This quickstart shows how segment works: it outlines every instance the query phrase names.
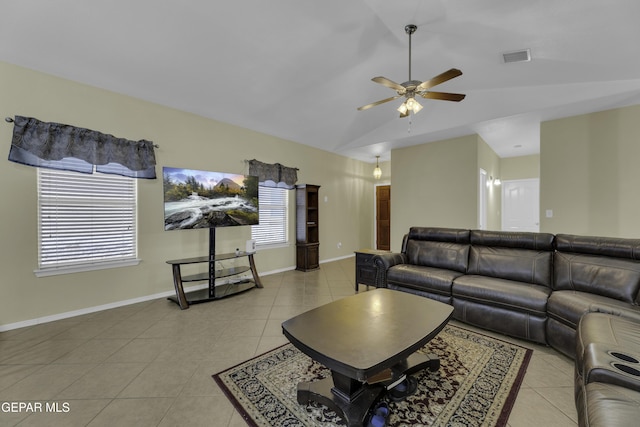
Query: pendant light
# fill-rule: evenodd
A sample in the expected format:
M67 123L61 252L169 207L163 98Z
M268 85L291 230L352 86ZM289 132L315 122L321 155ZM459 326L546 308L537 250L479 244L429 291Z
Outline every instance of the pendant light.
M376 156L376 166L374 170L373 171L373 175L376 180L378 180L381 178L382 174L381 168L379 166L379 157L381 156Z

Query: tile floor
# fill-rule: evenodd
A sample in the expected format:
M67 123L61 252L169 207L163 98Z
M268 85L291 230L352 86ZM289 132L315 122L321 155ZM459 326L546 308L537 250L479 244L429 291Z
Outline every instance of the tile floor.
M282 321L316 306L353 294L354 258L322 264L320 270L305 273L292 271L261 277L265 287L211 303L195 305L183 311L165 298L54 322L0 333L0 426L241 426L245 424L211 378L212 374L286 342L279 329ZM535 350L509 421L509 426L576 426L577 418L573 400L573 365L571 360L549 348L518 342ZM42 413L11 412L10 402L42 405Z

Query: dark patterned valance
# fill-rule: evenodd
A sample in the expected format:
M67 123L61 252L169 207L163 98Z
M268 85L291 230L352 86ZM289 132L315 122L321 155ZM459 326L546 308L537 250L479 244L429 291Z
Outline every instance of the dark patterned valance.
M254 159L249 161L249 175L258 176L258 180L261 186L286 188L290 189L294 187L297 180L297 168L287 167L278 163L272 164L263 163Z
M10 161L32 166L75 171L85 173L92 173L94 164L98 172L122 175L137 178L156 179L154 144L147 140L133 141L94 131L58 123L45 123L33 118L15 116L13 135L9 156Z

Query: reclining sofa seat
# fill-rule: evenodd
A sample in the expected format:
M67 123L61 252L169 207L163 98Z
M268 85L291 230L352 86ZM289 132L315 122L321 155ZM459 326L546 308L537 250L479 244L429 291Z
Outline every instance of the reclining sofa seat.
M577 330L575 368L575 401L580 427L637 426L640 415L640 313L626 312L618 315L599 312L590 312L581 317Z
M551 293L554 240L554 235L546 233L512 232L473 230L470 233L470 250L467 274L456 278L452 287L453 316L461 321L512 336L540 343L546 345L546 338L547 300Z
M388 254L389 260L378 271L386 274L386 278L380 278L377 285L412 293L437 300L451 305L451 288L454 280L466 273L468 263L469 243L469 230L445 228L412 227L408 234L404 236L401 254Z
M544 233L522 233L429 227L411 227L409 233L404 236L401 252L379 255L374 258L377 271L376 286L408 292L434 299L454 306L454 318L487 329L545 344L546 302L551 291L552 270L553 235Z
M570 357L575 358L576 329L582 316L589 312L602 312L620 315L629 312L631 316L640 314L638 306L640 302L640 239L628 239L557 234L556 239L556 251L554 259L554 279L553 290L547 305L547 337L549 345Z

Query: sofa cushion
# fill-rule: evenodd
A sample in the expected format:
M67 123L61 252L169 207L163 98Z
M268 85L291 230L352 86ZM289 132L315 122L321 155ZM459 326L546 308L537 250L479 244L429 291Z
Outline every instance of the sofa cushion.
M472 230L470 234L470 241L472 245L489 246L522 249L527 249L539 251L552 251L554 248L555 235L548 233L518 232L479 230Z
M554 262L554 290L575 290L605 296L629 303L638 302L638 292L640 288L640 262L629 259L622 259L600 256L572 253L556 252Z
M486 330L492 330L507 335L528 340L542 344L546 344L545 326L547 319L545 316L538 313L534 313L516 310L507 306L499 307L472 300L455 297L452 300L454 311L453 316L457 320L480 327Z
M455 279L452 289L452 293L454 297L479 302L491 306L503 307L515 311L527 312L537 316L546 316L546 306L548 297L551 291L548 287L544 286L523 283L504 279L473 275L464 275Z
M468 270L468 274L487 276L546 286L550 288L552 277L552 252L534 250L483 246L472 246L470 250Z
M456 243L418 240L409 239L407 243L406 254L409 264L453 270L463 273L467 271L469 245Z
M631 239L607 237L582 236L563 234L557 234L555 241L557 250L561 252L569 252L629 259L636 260L640 260L640 239Z
M390 268L387 272L387 282L392 285L396 284L406 288L421 290L427 290L433 293L450 296L453 280L463 274L462 273L450 270L407 264L401 264Z
M408 239L413 240L418 240L435 241L468 244L470 237L470 231L466 229L433 227L411 227L407 236Z
M578 415L579 425L587 427L627 427L636 426L640 417L640 392L613 385L600 383L591 383L579 388L576 400L576 404Z
M550 296L547 303L547 313L549 317L571 327L576 330L581 317L586 313L593 311L597 311L597 307L601 305L604 307L618 306L622 309L637 310L636 306L606 297L585 292L571 291L553 291Z

